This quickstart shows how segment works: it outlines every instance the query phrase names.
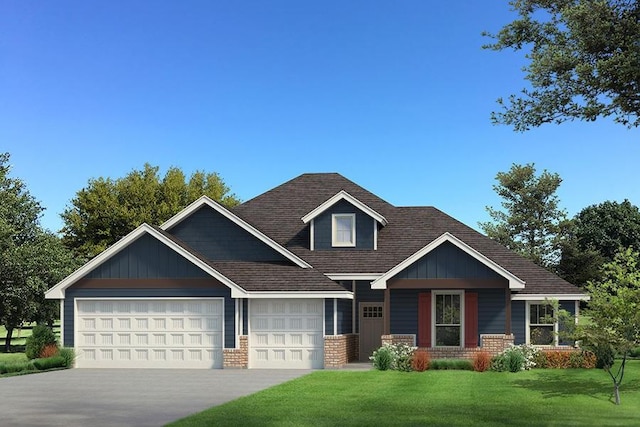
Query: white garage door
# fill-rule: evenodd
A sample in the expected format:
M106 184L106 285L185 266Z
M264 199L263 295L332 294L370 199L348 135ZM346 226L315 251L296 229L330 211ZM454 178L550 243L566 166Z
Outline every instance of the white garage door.
M249 311L250 347L249 362L251 368L284 368L299 369L322 368L324 364L323 344L323 300L258 299L250 301Z
M222 368L223 310L223 299L162 299L146 300L142 299L100 300L77 299L76 304L76 330L75 339L78 356L76 362L76 367L93 368Z

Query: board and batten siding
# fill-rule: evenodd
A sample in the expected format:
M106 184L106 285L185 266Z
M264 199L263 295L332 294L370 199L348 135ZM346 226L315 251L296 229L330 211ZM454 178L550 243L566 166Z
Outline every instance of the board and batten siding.
M395 279L445 279L449 278L468 279L504 279L500 275L450 242L445 242L394 276Z
M314 250L374 250L374 225L377 226L375 220L371 217L345 200L341 200L314 219ZM356 236L356 243L355 247L340 247L336 248L332 247L332 214L355 214Z
M224 297L224 348L235 348L235 300L230 297L230 290L227 288L214 288L210 289L204 288L190 289L185 284L185 288L173 289L99 289L95 288L87 289L75 289L71 288L66 291L64 303L64 332L63 345L67 347L74 347L74 314L75 298L98 298L107 299L130 298L186 298L209 297Z
M178 238L210 260L219 261L286 261L285 257L272 248L213 209L207 206L203 206L187 218L167 231Z
M150 235L145 234L87 274L84 278L101 279L126 278L131 279L180 278L206 278L210 276L192 263Z

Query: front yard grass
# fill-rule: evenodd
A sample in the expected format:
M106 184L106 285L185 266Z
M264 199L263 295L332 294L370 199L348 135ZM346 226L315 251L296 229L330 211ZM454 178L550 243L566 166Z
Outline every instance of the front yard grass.
M0 353L0 365L2 364L20 362L25 362L28 360L25 354L23 353Z
M621 388L622 406L612 404L612 383L604 371L596 369L542 369L516 373L453 371L434 371L405 373L392 371L320 371L258 393L207 410L170 424L175 427L223 425L228 426L355 426L375 425L396 426L586 426L640 426L640 361L630 361L627 367L626 379ZM216 383L213 387L225 387Z

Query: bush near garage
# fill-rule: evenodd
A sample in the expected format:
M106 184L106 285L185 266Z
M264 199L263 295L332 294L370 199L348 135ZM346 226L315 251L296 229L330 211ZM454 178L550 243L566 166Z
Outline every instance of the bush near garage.
M54 331L45 325L35 325L32 330L32 335L27 338L26 341L25 353L28 359L35 359L40 357L46 346L56 346L57 350L57 340Z

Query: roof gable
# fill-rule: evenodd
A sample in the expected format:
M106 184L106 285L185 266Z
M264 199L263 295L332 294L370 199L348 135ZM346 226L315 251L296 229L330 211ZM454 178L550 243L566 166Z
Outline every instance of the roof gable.
M271 238L262 232L221 205L206 196L202 196L166 222L160 228L166 232L205 206L209 207L244 230L257 239L273 249L292 262L302 268L311 268L311 265L276 242Z
M300 219L306 224L330 208L337 203L343 200L348 202L365 213L373 218L384 226L388 224L388 222L385 217L374 210L356 198L352 196L344 190L342 190L318 206Z
M388 280L404 270L441 245L445 242L451 243L501 276L508 280L509 288L515 290L524 289L525 285L525 281L519 278L501 266L485 256L448 232L446 232L416 252L372 282L372 289L386 289Z
M45 294L46 299L64 299L65 295L65 290L119 253L131 244L143 236L149 235L176 252L211 276L230 288L232 297L246 297L246 292L241 287L217 271L211 266L197 256L180 245L160 231L146 224L142 224L126 236L110 247L98 255L50 289Z

